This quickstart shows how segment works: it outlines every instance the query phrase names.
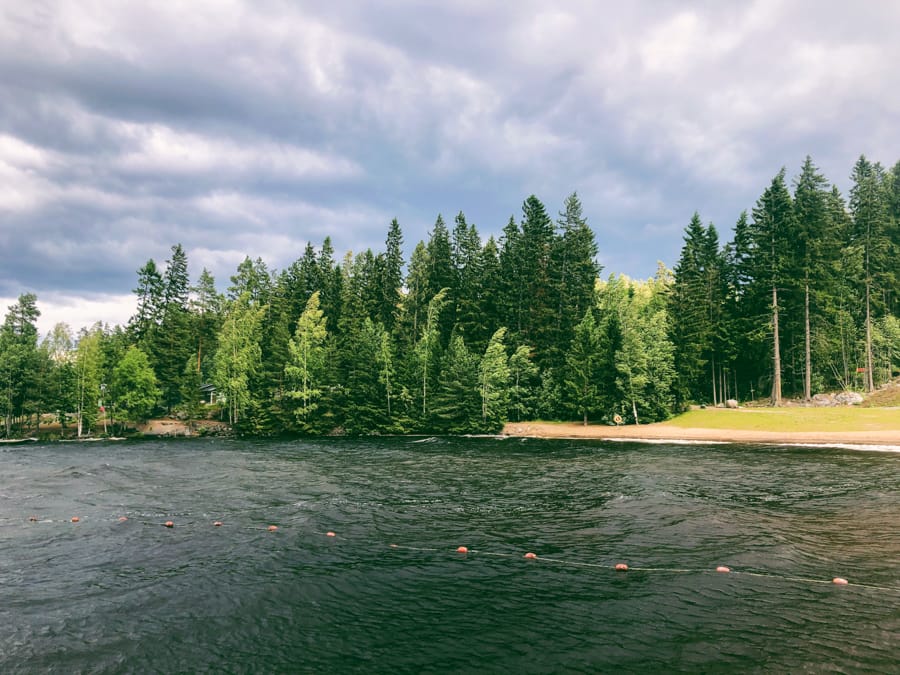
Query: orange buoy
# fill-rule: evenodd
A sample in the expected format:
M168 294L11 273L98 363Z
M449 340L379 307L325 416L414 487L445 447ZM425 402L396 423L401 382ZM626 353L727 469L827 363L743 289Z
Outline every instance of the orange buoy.
M169 528L173 528L174 526L174 525L173 521L166 521L164 524L165 527Z
M524 558L527 559L536 559L537 557L538 556L534 553L532 552L528 552L524 554Z
M848 585L848 580L844 578L837 577L832 580L833 584L838 585Z
M212 524L216 527L220 527L224 524L220 521L216 521Z
M716 568L716 572L723 573L727 573L732 572L730 568L726 566L719 566Z
M468 553L468 548L464 546L460 546L457 548L457 552L460 553Z
M620 571L626 571L629 569L627 564L623 563L617 563L615 566L615 570Z
M75 516L71 518L71 522L73 523L77 523L80 522L80 518L76 516Z
M326 536L330 537L334 537L337 535L332 531L328 531L327 533L326 531Z
M271 525L266 529L270 532L274 532L278 530L278 527L275 525Z

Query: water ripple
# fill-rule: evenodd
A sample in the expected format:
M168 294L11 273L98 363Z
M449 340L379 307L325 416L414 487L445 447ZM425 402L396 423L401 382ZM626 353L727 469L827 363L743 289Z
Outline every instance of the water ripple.
M500 442L494 439L434 437L277 443L210 440L53 446L34 445L3 454L0 503L0 661L1 672L500 672L697 671L892 672L900 646L900 542L895 529L900 497L900 458L894 453L859 453L834 449L601 443L588 441ZM834 575L851 580L845 588L830 584ZM716 565L729 565L735 573L715 574Z

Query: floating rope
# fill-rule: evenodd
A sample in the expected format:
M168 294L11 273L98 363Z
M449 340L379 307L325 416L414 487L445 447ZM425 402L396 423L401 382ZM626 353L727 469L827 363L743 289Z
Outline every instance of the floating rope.
M768 572L738 570L722 565L712 568L640 567L632 567L622 562L611 565L607 564L540 556L534 552L518 553L511 553L471 549L465 546L459 546L455 549L406 545L391 543L387 547L396 550L433 553L450 552L465 555L472 555L512 559L517 558L563 566L615 571L619 573L628 572L683 574L729 574L781 580L789 582L847 586L900 594L900 587L853 582L841 577L836 577L830 580L818 578L782 575ZM113 521L121 524L133 522L143 525L162 526L168 529L174 529L176 525L174 520L159 521L131 519L125 516L119 516ZM67 519L40 519L35 514L27 517L27 522L34 524L57 523L71 523L82 527L84 522L80 516L73 516ZM281 531L281 525L242 525L238 528L275 533ZM301 528L308 532L330 538L337 538L337 533L331 530L321 531ZM195 518L179 522L180 526L198 526L202 521ZM226 524L221 520L209 520L209 527L222 528ZM293 523L302 517L297 516L283 519L282 522ZM99 522L114 522L103 517Z

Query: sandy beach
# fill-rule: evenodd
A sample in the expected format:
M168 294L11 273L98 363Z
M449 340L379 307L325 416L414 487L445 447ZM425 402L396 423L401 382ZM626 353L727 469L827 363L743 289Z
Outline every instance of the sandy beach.
M695 441L776 444L804 444L883 445L900 447L900 431L894 430L837 432L833 431L804 432L796 431L789 432L779 431L710 429L702 428L682 428L664 423L620 426L587 425L572 423L523 422L506 424L502 433L514 437L573 439L571 438Z

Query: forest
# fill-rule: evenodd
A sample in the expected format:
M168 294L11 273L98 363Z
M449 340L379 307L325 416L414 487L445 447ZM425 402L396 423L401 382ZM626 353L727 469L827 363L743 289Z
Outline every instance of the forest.
M40 432L41 420L51 413L71 435L114 433L160 414L191 420L216 416L228 422L236 434L260 436L323 434L494 433L507 421L536 419L635 424L664 420L691 405L766 399L777 407L786 397L808 401L817 393L839 389L871 391L900 372L900 161L889 170L861 156L852 168L850 194L845 198L808 157L792 180L779 170L750 211L738 215L731 240L722 245L716 227L695 213L686 226L681 254L671 271L661 264L652 279L600 275L597 241L575 193L568 197L555 221L537 196L525 198L520 219L511 216L500 237L483 239L461 211L449 226L440 215L406 262L401 227L395 218L388 228L383 252L347 253L339 262L328 237L316 248L312 243L284 270L269 269L263 259L244 259L223 294L206 268L191 283L186 252L177 243L162 266L150 259L136 272L136 312L125 326L94 325L75 334L62 322L40 339L36 295L24 292L8 310L0 331L0 402L5 437Z

